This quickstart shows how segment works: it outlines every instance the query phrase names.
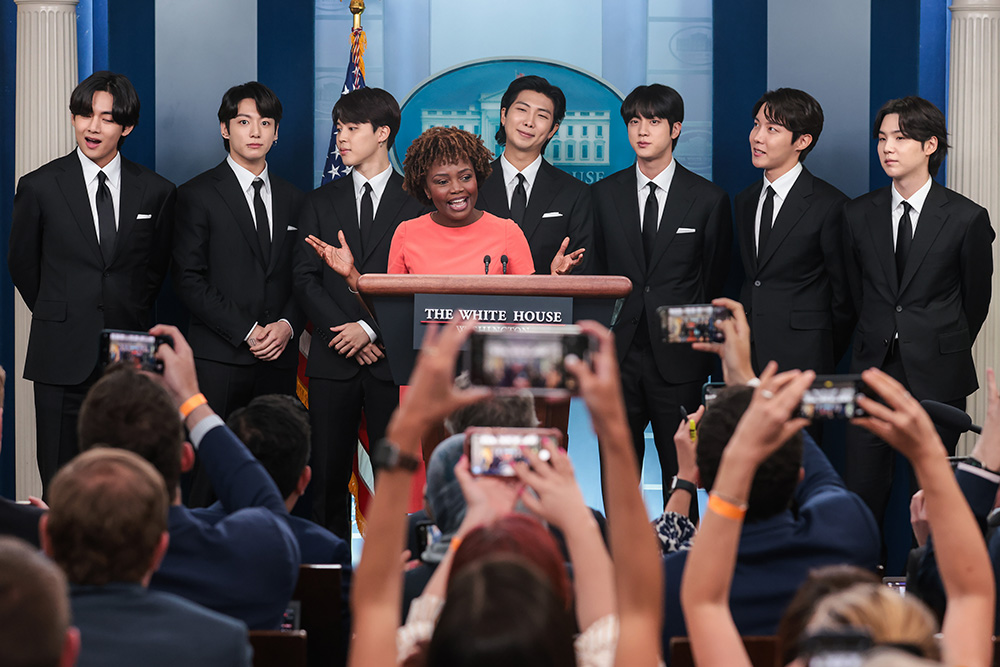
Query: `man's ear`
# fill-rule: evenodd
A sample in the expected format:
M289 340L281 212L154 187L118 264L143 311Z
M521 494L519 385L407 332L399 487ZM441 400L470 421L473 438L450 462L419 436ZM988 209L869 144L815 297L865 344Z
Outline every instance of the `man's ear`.
M42 551L51 558L54 558L51 540L48 531L48 511L47 513L42 514L39 520L39 528L38 528L40 544Z
M505 122L506 112L506 108L501 107L500 118L500 124L502 127Z
M923 153L928 156L929 156L935 153L938 147L938 139L936 136L932 136L925 141L924 141L922 145Z
M306 465L303 469L296 484L295 492L301 496L305 491L311 481L312 471L310 466Z
M671 128L671 139L677 139L681 132L682 126L682 122L674 122Z
M804 480L805 474L804 466L799 468L798 477L798 483L800 483Z
M389 126L379 126L375 131L376 138L379 143L383 143L387 141L391 132Z
M124 126L123 129L122 133L122 137L126 136L130 134L134 128L134 126Z
M220 122L220 132L222 137L226 139L229 139L228 122Z
M77 659L79 654L81 643L80 633L77 627L71 626L67 629L59 662L59 667L72 667L77 664Z
M169 545L169 534L167 531L163 531L154 550L150 565L150 574L155 573L159 568L163 559L167 552Z
M800 152L804 150L812 144L813 138L811 134L802 134L793 144L793 149Z
M190 442L185 441L182 445L181 458L181 471L184 473L190 472L194 465L196 456L193 447Z
M548 139L550 139L556 134L558 130L560 125L559 123L555 123L552 129L548 135Z

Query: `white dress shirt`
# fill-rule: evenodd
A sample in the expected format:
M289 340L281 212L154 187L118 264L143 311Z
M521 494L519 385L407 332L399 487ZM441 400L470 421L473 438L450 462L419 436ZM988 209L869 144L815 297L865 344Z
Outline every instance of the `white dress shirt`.
M96 200L96 195L98 187L98 175L102 170L106 176L106 180L112 199L116 229L120 228L119 219L121 188L121 159L120 152L116 152L115 156L103 169L90 160L78 147L76 151L81 163L95 230L99 243L100 241L100 231Z
M646 200L649 194L648 183L653 182L657 187L656 193L659 217L656 223L658 232L660 222L663 218L664 207L676 168L676 160L672 158L670 164L654 178L650 179L642 173L637 162L635 167L637 183L637 194L640 222L640 229L642 229Z

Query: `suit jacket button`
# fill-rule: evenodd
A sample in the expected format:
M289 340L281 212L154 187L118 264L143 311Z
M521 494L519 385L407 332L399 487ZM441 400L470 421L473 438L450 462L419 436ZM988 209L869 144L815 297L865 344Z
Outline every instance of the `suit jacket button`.
M97 306L97 310L99 311L103 311L103 304L98 304Z
M638 319L637 317L633 317L631 321L633 325L638 323Z
M647 286L645 287L644 288L644 293L648 293L650 292L650 288L651 287Z
M895 309L897 313L898 312L902 312L902 310L903 310L901 306L897 305Z
M889 342L887 339L883 339L883 341L882 341L884 346L888 346Z
M108 277L110 276L110 272L106 271L103 273L103 277L107 278Z
M759 280L755 280L754 282L754 286L756 287L760 287L761 286L761 282Z

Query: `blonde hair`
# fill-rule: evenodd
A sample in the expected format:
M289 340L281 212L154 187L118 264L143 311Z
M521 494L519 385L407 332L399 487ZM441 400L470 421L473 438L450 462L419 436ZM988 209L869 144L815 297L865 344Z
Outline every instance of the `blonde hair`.
M935 639L938 629L937 622L930 611L924 604L912 597L903 597L883 584L857 584L844 591L828 596L819 603L806 629L806 635L821 630L833 630L851 627L866 630L870 635L875 645L891 645L911 647L920 653L922 657L934 660L940 660L940 649Z

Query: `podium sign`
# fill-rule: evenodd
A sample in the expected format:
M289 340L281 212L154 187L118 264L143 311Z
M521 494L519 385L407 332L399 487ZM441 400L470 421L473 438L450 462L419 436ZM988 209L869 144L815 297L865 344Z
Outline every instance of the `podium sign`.
M420 349L427 324L447 324L457 313L466 319L477 318L479 328L498 330L515 330L521 325L544 325L561 326L573 323L573 299L569 297L457 294L438 294L414 293L413 350Z

